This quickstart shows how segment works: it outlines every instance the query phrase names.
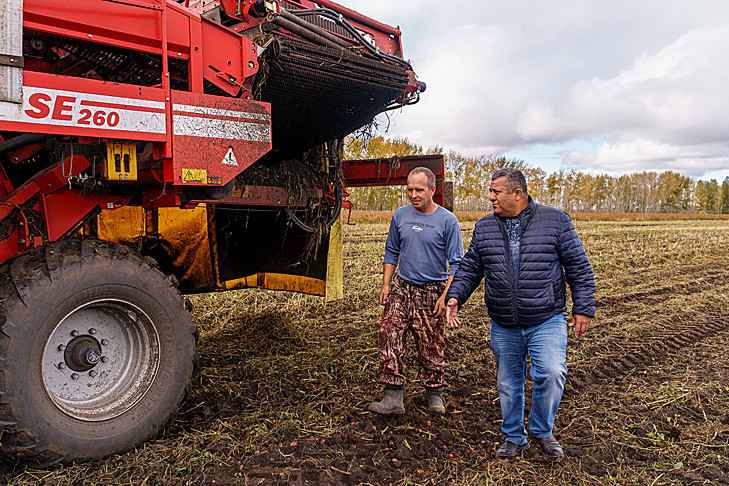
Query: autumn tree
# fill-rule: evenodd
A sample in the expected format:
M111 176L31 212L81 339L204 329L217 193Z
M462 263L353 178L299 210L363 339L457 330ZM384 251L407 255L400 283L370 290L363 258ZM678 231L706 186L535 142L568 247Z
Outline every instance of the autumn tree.
M721 188L721 214L729 214L729 176L724 179Z
M646 171L614 176L562 170L548 174L541 168L533 167L521 160L498 155L486 156L468 155L455 151L444 153L446 178L454 182L454 205L456 210L488 211L492 209L488 199L491 176L498 168L513 167L520 169L526 177L530 194L535 201L568 211L593 212L693 212L729 214L729 176L720 184L714 179L709 181L695 180L672 171L659 173ZM348 139L346 146L346 157L353 159L385 158L428 153L443 153L440 147L426 149L403 138L388 139L377 137L369 140ZM402 186L390 187L350 188L351 199L359 209L381 209L390 210L407 203L406 192Z

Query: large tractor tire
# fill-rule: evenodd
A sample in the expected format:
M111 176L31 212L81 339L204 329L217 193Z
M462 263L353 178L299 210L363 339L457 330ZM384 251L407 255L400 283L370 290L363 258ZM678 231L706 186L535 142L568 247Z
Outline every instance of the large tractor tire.
M13 460L47 465L52 463L102 458L131 448L153 437L168 422L179 406L190 382L195 360L195 330L173 277L162 274L152 260L143 258L126 247L98 242L73 240L53 243L18 256L0 268L0 451Z

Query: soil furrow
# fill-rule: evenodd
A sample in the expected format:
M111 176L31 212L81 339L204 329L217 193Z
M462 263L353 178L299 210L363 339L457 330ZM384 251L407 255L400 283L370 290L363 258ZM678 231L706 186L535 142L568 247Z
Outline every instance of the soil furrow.
M704 321L698 320L675 330L676 335L669 339L643 346L637 352L627 353L624 346L602 345L599 350L599 358L586 363L571 364L565 394L566 398L578 395L582 392L581 387L600 385L600 382L619 379L629 372L654 365L656 361L661 362L680 354L683 348L695 345L699 341L719 332L729 330L729 320L723 319L709 319ZM588 356L593 355L592 350L588 348L584 353Z

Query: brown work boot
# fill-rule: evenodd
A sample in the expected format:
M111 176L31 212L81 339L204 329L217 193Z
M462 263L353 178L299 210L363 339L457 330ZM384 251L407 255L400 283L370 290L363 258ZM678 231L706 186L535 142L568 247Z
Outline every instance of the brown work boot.
M399 415L404 413L403 397L404 393L404 388L395 388L385 387L383 397L380 402L373 402L368 405L367 410L384 415Z
M440 414L440 415L445 414L446 410L444 404L442 400L442 392L445 387L431 388L426 388L426 395L428 406L428 410L433 413Z
M507 458L515 456L524 450L528 449L529 445L528 443L521 445L509 441L505 441L499 448L496 453L498 458Z
M543 454L550 458L562 458L564 454L563 450L560 444L552 434L548 436L543 438L537 438L532 435L532 438L539 446Z

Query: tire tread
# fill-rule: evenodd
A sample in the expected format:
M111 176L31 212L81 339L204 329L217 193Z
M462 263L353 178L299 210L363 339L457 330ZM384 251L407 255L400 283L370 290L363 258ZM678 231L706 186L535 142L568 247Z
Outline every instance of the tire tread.
M76 267L86 267L98 259L131 263L138 266L141 271L169 285L179 303L179 308L188 315L186 330L197 342L197 328L192 323L182 295L177 288L177 278L162 273L152 257L143 257L124 245L92 240L67 240L49 243L43 247L34 248L0 265L0 452L17 461L31 463L44 466L86 458L73 456L73 451L57 451L39 448L37 438L27 431L19 429L12 407L7 398L7 391L4 376L8 344L13 338L12 328L23 324L9 321L7 307L20 304L24 306L38 284L45 279L53 282L62 273ZM171 420L188 392L192 380L188 381L168 415L159 423L149 424L148 437L153 437ZM191 357L193 368L197 362L197 355L194 351Z

